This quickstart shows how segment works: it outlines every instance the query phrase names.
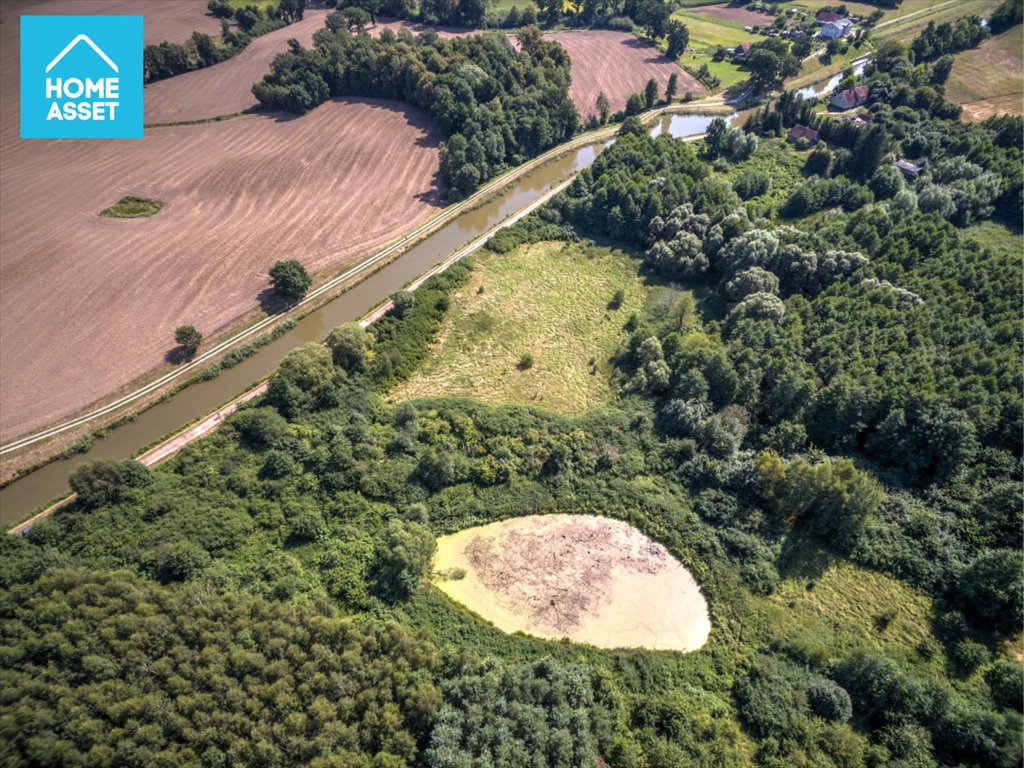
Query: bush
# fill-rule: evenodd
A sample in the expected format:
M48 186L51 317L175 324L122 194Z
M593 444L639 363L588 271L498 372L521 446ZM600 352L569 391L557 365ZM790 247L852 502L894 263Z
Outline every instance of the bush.
M956 643L953 649L953 656L955 660L965 673L970 673L980 666L986 663L990 659L990 654L987 648L982 644L973 640L965 638Z
M534 359L531 353L527 352L522 354L517 364L517 368L522 371L532 368L534 364Z
M1000 707L1024 711L1024 671L1020 663L1004 659L997 659L984 675L985 680L988 685L992 699Z
M852 705L850 697L846 690L830 679L822 678L811 685L808 689L808 702L812 712L825 719L834 722L846 722L852 717Z
M87 509L116 504L130 500L133 496L132 490L146 486L151 482L151 475L147 468L134 460L120 461L102 459L85 463L79 466L71 473L69 480L72 491L77 494L77 501L80 506Z

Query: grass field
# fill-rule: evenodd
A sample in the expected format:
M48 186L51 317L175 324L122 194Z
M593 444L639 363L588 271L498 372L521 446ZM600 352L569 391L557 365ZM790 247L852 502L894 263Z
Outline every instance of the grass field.
M111 218L135 218L152 216L161 210L164 204L160 201L131 196L127 196L122 198L114 205L103 210L100 215Z
M883 648L889 653L913 663L922 661L915 648L932 634L930 628L933 611L931 598L886 575L858 567L804 541L794 545L780 572L784 577L774 593L763 600L759 611L764 620L759 622L772 636L798 639L804 647L827 658Z
M892 37L908 42L932 21L938 24L964 16L976 15L982 17L990 15L993 10L1000 5L1000 0L959 0L951 4L944 4L938 0L934 2L922 2L918 11L934 7L935 11L923 13L907 19L915 8L908 3L904 3L898 12L886 16L886 20L893 19L892 23L878 29L873 33L875 37Z
M673 18L684 23L688 28L690 35L690 48L678 61L691 72L697 72L702 64L707 64L709 71L721 81L720 90L724 90L747 78L748 74L728 58L719 62L712 61L713 51L720 46L732 48L745 41L754 41L758 38L744 31L742 25L736 24L683 10L673 13Z
M571 415L608 403L612 396L609 359L625 336L624 322L643 305L645 290L637 275L637 262L611 249L554 242L529 245L503 256L488 254L480 258L468 285L452 298L452 310L430 358L411 380L391 391L393 401L440 395L466 395L490 403L516 403L537 405ZM619 287L625 292L624 304L614 311L608 305ZM521 371L517 366L523 353L532 354L533 366Z
M946 95L949 100L964 107L963 119L983 119L998 113L1021 114L1024 100L1024 74L1022 70L1021 53L1024 48L1024 27L1018 25L986 41L976 49L965 51L957 55L950 79L946 85Z

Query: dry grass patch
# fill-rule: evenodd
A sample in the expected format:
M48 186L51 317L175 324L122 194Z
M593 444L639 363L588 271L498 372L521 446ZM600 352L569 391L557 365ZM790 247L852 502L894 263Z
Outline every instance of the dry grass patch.
M646 292L637 273L638 263L622 253L590 245L547 242L525 246L505 255L488 254L480 258L468 285L452 297L452 309L431 355L413 378L391 392L394 401L441 395L467 395L491 404L514 403L537 405L574 416L609 402L613 398L610 358L626 335L623 326L632 313L640 310ZM614 310L609 307L618 289L623 291L622 306Z
M1021 114L1024 109L1024 64L1021 59L1024 48L1024 27L1017 25L1012 28L987 40L977 48L958 54L949 80L946 86L946 93L948 100L964 107L964 120L981 120L996 114Z

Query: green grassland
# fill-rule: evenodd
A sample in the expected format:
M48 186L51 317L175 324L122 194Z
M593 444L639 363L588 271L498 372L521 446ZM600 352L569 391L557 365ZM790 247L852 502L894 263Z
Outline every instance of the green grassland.
M685 24L690 32L690 41L688 50L679 60L682 65L691 72L696 72L703 64L707 64L709 71L721 81L721 90L726 89L745 79L748 75L729 58L718 62L712 60L713 51L720 46L732 49L744 41L755 41L756 37L745 31L741 25L678 9L672 17Z
M934 10L909 18L911 10L907 8L908 2L901 6L903 13L886 17L895 20L891 23L876 30L873 36L885 38L891 37L908 42L931 22L938 24L951 21L964 16L976 15L982 17L987 16L1000 5L1000 0L958 0L953 4L933 3L924 6L930 10L934 4Z
M393 401L440 394L472 396L488 403L516 403L537 405L571 415L606 404L612 397L609 359L626 335L622 325L642 306L645 290L637 274L637 262L611 249L562 243L541 243L520 248L505 256L487 255L480 259L468 284L453 297L453 307L430 358L410 380L391 393ZM620 287L625 295L621 308L611 309L609 304ZM523 371L518 366L522 354L531 353L534 365Z
M111 218L135 218L152 216L162 209L163 203L159 201L131 196L127 196L119 200L116 204L101 211L100 215Z

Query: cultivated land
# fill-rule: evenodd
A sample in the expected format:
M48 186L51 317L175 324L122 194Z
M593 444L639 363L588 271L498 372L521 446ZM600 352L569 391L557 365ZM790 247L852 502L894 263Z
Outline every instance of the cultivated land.
M173 345L173 328L187 321L209 336L257 307L257 299L267 287L266 269L280 258L298 258L312 274L352 262L438 210L442 198L435 180L438 164L437 137L429 120L413 108L377 100L341 100L324 104L304 117L249 116L219 123L151 129L143 141L25 141L13 139L18 127L6 118L0 160L5 223L0 241L0 300L4 321L0 337L0 388L4 403L0 431L4 441L78 410L160 365ZM97 215L126 194L164 201L163 211L151 218L116 220Z
M740 24L744 26L767 26L772 24L775 18L774 16L745 9L726 5L709 5L692 9L694 13L712 18Z
M252 86L266 74L274 57L288 50L287 41L295 38L304 46L310 46L314 32L323 27L328 11L308 9L302 20L254 39L236 56L212 66L186 73L150 84L145 88L145 121L147 125L201 120L240 112L258 105L252 93Z
M156 44L164 41L183 42L189 38L194 30L212 35L219 35L221 27L219 20L207 13L207 0L4 0L0 5L0 23L13 27L14 40L17 40L18 16L23 14L40 15L103 15L116 14L145 16L144 38L145 44ZM5 30L4 36L11 33Z
M704 95L705 90L699 82L667 56L649 44L629 34L611 31L552 32L544 36L561 44L567 50L572 62L572 80L570 95L582 118L597 114L596 102L601 91L608 97L612 112L623 109L630 94L643 90L648 81L654 77L662 94L672 72L678 75L677 96L681 97L689 91L696 96Z
M637 262L609 249L557 242L529 245L505 255L488 254L480 258L467 285L454 296L451 309L432 354L409 381L393 389L389 397L396 401L443 394L470 396L489 403L515 403L537 405L563 413L579 414L609 402L613 395L608 360L626 336L623 325L643 305L645 290L637 275ZM619 287L626 293L622 307L615 311L607 307ZM522 354L530 352L534 365L525 371L516 368Z
M1022 71L1021 53L1024 48L1024 27L1017 25L1011 29L991 38L975 49L965 51L957 55L951 75L946 85L946 97L952 102L963 106L963 120L981 120L996 114L1021 114L1024 109L1024 75Z
M505 632L521 632L548 639L567 638L599 647L689 651L703 646L711 629L707 605L694 578L666 549L624 522L605 518L562 514L545 516L532 515L476 527L439 539L434 564L436 586ZM454 568L466 572L463 578L452 578Z

